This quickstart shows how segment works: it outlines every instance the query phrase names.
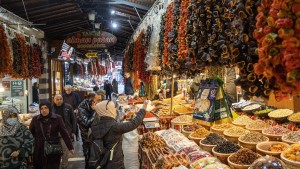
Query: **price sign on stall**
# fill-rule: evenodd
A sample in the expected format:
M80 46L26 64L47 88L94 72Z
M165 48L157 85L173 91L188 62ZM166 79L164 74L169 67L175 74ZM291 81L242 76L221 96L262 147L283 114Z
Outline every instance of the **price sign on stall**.
M25 96L24 95L24 88L23 81L21 80L17 81L11 81L11 85L10 83L11 89L11 97Z

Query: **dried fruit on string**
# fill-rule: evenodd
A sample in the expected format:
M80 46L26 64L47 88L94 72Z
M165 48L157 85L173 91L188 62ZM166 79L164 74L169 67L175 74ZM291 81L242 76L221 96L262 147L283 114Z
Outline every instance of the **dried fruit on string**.
M178 38L178 60L180 61L184 61L186 58L188 54L188 46L186 38L187 28L188 14L188 7L190 0L182 0L180 8L181 8L181 12L179 20Z
M165 17L165 25L164 42L164 47L162 59L162 63L168 66L172 63L170 63L169 54L169 50L168 50L170 38L169 38L168 34L171 33L173 24L173 20L174 20L173 16L173 12L174 4L172 3L168 6L167 11Z
M0 77L4 77L5 74L11 74L12 72L12 64L13 66L11 52L8 41L4 28L1 24L0 27Z

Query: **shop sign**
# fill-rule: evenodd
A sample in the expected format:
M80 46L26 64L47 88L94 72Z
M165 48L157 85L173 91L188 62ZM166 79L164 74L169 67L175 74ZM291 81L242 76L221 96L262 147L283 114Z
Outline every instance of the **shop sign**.
M23 81L21 80L17 81L12 81L10 82L11 90L11 97L25 96L24 95L24 88Z
M112 34L107 32L101 31L82 31L84 32L79 32L71 35L67 37L66 42L69 45L74 47L78 49L87 49L85 50L92 49L107 48L114 45L117 41L117 38Z
M89 52L84 55L88 58L97 58L98 57L97 52Z
M10 88L10 81L2 81L2 85L5 90L9 90Z

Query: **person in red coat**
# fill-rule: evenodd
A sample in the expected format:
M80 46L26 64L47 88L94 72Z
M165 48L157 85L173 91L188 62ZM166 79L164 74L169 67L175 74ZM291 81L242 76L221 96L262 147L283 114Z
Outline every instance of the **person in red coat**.
M42 133L42 129L43 129L45 136L48 141L60 143L60 136L61 136L69 149L69 153L73 154L75 153L73 145L70 137L63 121L63 118L59 115L52 113L51 108L51 102L44 102L39 104L40 111L40 115L36 116L33 118L29 128L31 132L35 139L34 149L34 153L33 158L34 168L39 169L59 169L60 163L61 155L54 155L45 157L44 152L44 142L45 140ZM42 128L41 125L39 125L42 124Z

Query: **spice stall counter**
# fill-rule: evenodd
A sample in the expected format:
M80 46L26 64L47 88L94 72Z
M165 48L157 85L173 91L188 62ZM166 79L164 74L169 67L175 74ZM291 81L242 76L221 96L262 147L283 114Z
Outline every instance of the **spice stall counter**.
M249 117L254 120L260 119L264 121L267 124L271 126L275 126L277 125L282 126L292 131L298 131L300 128L300 126L298 124L291 122L287 122L279 123L271 119L267 118L261 118L257 116L253 115L250 115L246 113L242 112L237 112L237 114L241 115L245 115Z

